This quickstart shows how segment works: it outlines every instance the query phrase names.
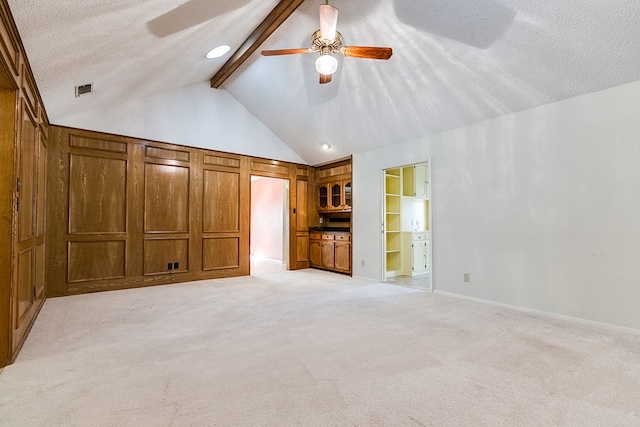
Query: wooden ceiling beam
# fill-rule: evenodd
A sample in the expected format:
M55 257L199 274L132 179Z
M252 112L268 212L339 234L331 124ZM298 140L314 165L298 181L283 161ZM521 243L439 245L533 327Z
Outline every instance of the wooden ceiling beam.
M219 88L222 84L254 51L258 49L265 40L301 5L305 0L281 0L262 22L241 45L231 57L211 79L210 82L212 88Z

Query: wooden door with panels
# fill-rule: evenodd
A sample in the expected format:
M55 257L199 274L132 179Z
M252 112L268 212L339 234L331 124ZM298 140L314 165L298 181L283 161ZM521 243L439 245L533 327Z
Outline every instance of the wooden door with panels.
M293 247L290 248L291 257L295 256L295 262L291 259L289 265L291 269L299 269L308 268L310 264L310 238L308 226L309 186L309 171L308 167L297 166L292 166L292 171L290 181L295 183L295 189L290 190L295 192L296 196L293 202L295 205L291 210L291 224L296 223L293 232L295 232L295 241L292 240Z
M45 191L48 129L46 115L16 27L6 0L0 3L0 161L2 165L0 172L0 280L0 368L14 360L28 333L45 298Z
M250 187L248 168L248 160L239 155L211 155L205 154L203 163L202 180L203 184L202 201L202 270L209 272L218 272L221 276L249 274L249 244L248 233L250 221L249 213L250 207L249 195Z
M35 316L44 300L45 296L45 191L47 145L45 136L41 134L34 106L22 97L19 102L18 117L18 136L16 150L16 179L15 184L16 200L15 218L16 230L14 252L14 269L12 277L12 354L15 354L22 344Z

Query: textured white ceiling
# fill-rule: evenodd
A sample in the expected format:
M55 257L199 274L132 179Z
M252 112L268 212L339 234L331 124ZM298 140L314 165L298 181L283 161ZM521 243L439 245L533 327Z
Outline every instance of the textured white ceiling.
M335 0L330 2L340 10L338 28L348 45L392 46L395 54L388 62L340 57L340 67L331 84L319 86L312 55L261 57L257 52L222 86L304 159L313 164L388 145L640 79L640 2L633 0L607 2L600 0L437 0ZM48 112L53 122L63 117L208 80L228 59L206 60L202 55L211 47L224 42L237 47L276 4L277 0L153 0L69 0L63 1L9 0ZM265 43L262 49L308 47L311 33L318 28L317 8L321 2L308 0ZM95 83L95 96L73 99L73 86L89 82ZM321 142L330 142L333 148L329 153L318 150Z

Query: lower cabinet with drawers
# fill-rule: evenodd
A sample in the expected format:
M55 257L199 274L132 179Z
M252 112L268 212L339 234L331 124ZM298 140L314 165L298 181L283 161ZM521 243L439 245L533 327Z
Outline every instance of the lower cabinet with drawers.
M339 231L311 231L309 245L309 259L311 267L334 271L347 274L351 274L351 233Z

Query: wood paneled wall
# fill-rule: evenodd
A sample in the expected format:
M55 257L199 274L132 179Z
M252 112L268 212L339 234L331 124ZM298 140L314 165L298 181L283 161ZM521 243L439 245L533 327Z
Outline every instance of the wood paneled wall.
M48 121L20 39L6 0L1 0L0 5L0 161L2 165L0 173L0 283L0 367L10 363L16 356L45 298L45 241L46 225L45 218Z
M278 161L117 136L89 131L51 126L48 191L49 197L47 271L48 295L57 296L89 292L249 274L250 202L250 175L257 175L288 179L290 183L290 269L308 268L308 233L309 167Z

